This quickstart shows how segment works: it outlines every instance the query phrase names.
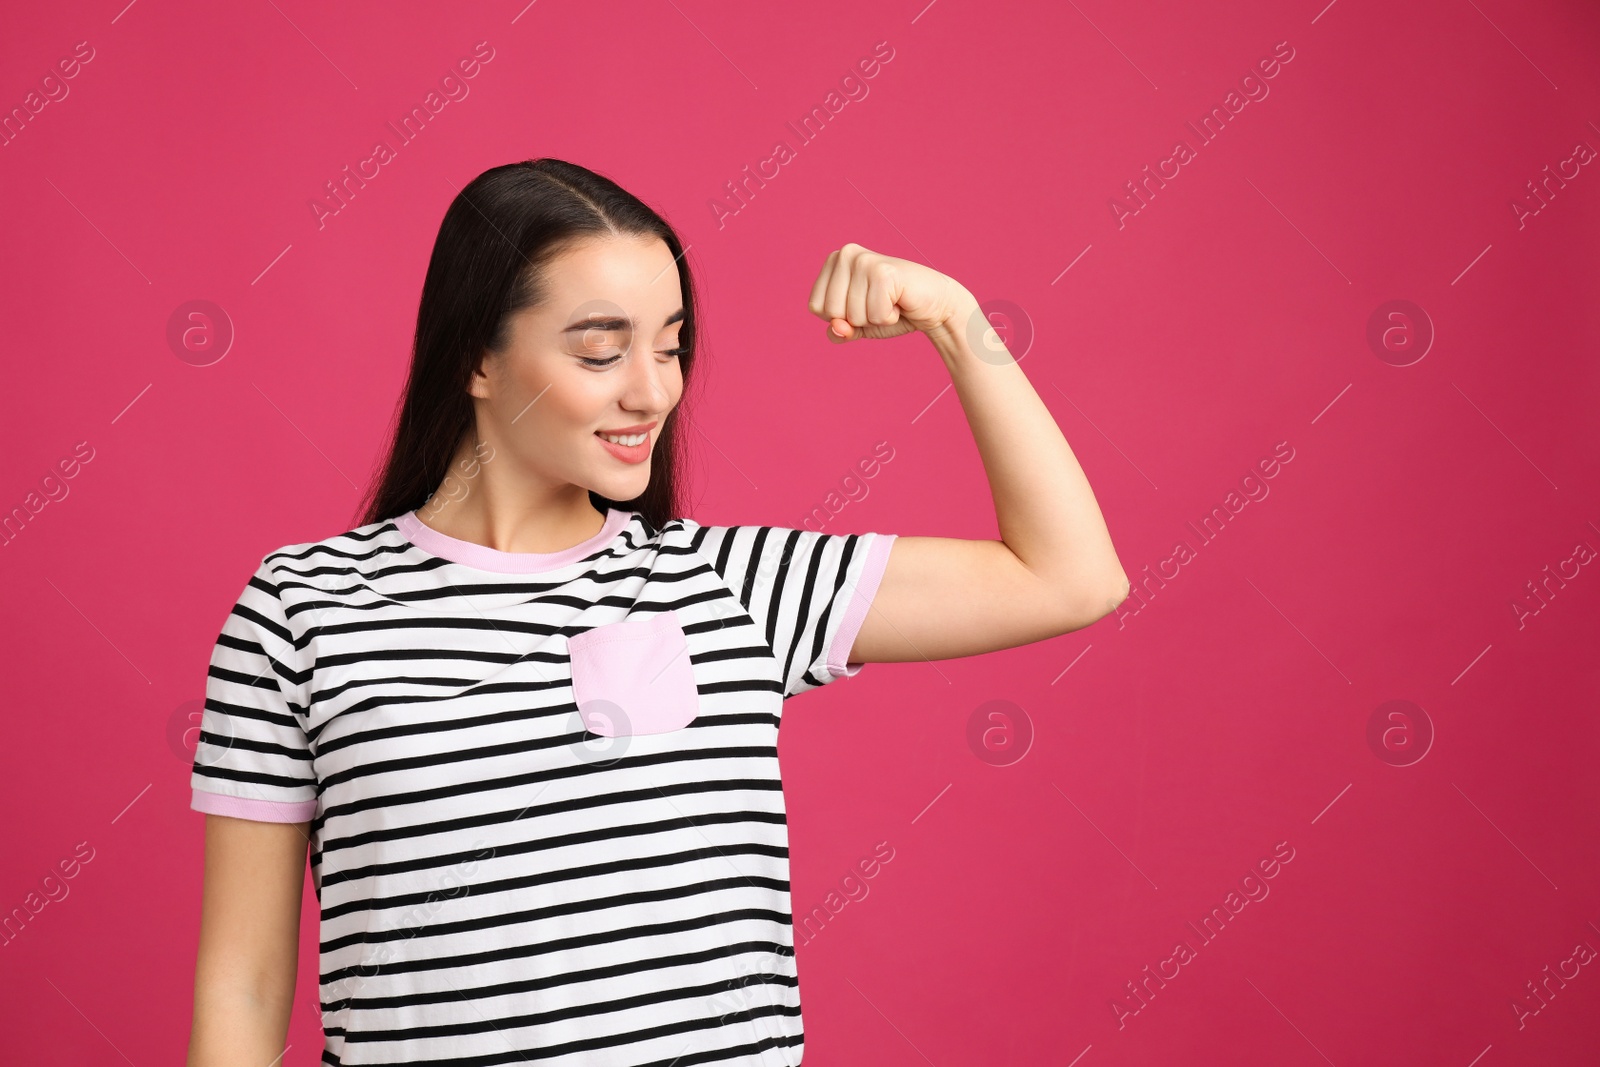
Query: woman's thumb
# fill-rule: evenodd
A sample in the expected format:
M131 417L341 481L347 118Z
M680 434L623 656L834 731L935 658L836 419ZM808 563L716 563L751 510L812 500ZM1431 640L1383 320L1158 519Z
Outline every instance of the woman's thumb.
M894 324L884 325L869 324L862 327L855 327L845 319L835 318L830 320L828 332L828 341L835 343L843 343L855 340L893 337L910 331L911 327L902 320Z

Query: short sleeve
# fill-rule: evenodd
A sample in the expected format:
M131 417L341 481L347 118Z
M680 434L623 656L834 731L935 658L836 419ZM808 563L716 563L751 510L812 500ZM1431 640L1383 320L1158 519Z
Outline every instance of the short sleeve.
M210 657L200 731L191 774L192 810L267 822L308 822L317 809L318 790L306 727L308 671L303 669L272 568L265 558L245 587L225 622Z
M712 565L764 633L781 670L784 698L860 673L863 664L846 662L882 579L896 535L883 533L837 534L772 526L707 526L696 531L699 554Z

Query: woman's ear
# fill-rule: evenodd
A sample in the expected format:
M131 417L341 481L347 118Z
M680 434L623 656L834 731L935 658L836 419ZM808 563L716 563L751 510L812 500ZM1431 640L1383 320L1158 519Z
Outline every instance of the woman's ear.
M469 379L468 394L478 399L491 399L493 384L490 379L491 373L499 368L499 356L491 350L485 349Z

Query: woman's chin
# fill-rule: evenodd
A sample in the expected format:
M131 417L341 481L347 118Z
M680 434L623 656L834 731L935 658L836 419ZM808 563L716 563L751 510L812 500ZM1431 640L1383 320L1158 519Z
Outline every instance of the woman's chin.
M644 493L649 483L650 460L647 460L637 466L637 472L622 475L612 474L595 478L587 488L607 499L615 501L625 501L634 499Z

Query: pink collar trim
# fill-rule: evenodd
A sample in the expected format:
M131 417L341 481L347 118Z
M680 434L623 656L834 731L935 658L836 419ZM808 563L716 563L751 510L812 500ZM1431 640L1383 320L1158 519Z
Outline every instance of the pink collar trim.
M521 553L507 552L449 536L425 525L413 510L394 519L399 530L414 546L426 553L475 569L506 573L533 573L553 570L578 561L608 544L629 522L636 513L608 507L606 522L600 532L593 537L568 549L552 553Z

